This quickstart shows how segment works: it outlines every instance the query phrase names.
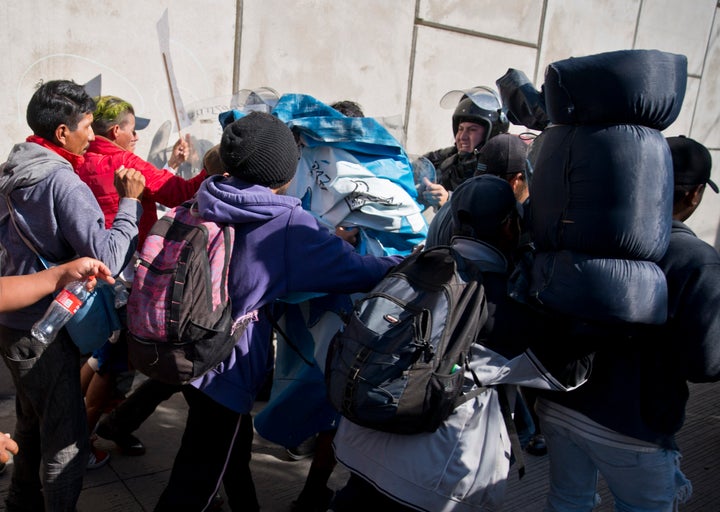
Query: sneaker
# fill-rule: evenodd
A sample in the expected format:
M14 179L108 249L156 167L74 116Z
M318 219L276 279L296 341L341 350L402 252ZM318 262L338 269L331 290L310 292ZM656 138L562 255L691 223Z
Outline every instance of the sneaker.
M100 450L91 445L91 450L87 467L88 470L96 469L101 467L108 463L110 459L110 453L105 451Z
M96 433L99 437L113 441L117 446L122 454L128 456L138 456L146 454L146 449L143 443L138 438L131 434L117 434L106 424L101 423L97 426Z
M529 454L537 456L543 456L547 454L547 447L544 436L542 434L538 434L533 436L528 444L525 449Z
M316 436L311 436L299 445L291 448L287 448L286 451L289 457L293 460L301 460L313 456L315 451Z

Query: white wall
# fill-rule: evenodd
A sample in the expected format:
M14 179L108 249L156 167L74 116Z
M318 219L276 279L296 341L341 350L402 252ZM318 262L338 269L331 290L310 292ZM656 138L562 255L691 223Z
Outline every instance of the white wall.
M688 87L682 113L665 135L687 134L712 148L715 161L720 163L720 27L717 0L367 0L360 2L337 0L127 0L121 3L103 0L28 0L2 2L0 9L0 86L6 93L4 108L0 109L1 155L29 134L24 118L26 104L39 79L70 78L81 84L101 73L104 94L115 94L133 102L139 115L153 119L138 145L138 155L147 156L152 138L163 124L174 119L155 25L166 8L169 14L171 56L182 99L189 111L202 107L206 122L193 124L192 133L210 139L220 136L212 120L226 107L234 90L268 86L282 93L307 93L327 103L342 99L357 100L369 116L394 119L403 131L397 133L410 153L417 154L452 144L451 111L441 108L438 101L448 90L491 85L511 67L523 70L539 89L546 65L557 60L618 49L655 48L688 56ZM700 236L719 247L720 198L710 191L690 223ZM720 165L715 165L714 179L720 183Z

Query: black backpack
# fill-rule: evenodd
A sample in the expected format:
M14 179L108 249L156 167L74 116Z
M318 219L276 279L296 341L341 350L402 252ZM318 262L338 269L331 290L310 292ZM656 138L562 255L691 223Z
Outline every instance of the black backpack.
M332 340L327 359L325 377L330 400L341 414L356 424L383 431L404 434L435 431L458 405L484 391L476 378L477 389L471 394L462 394L464 371L468 367L469 347L476 341L487 318L487 308L480 270L448 246L439 246L410 256L384 277L371 292L357 302L344 329L338 332Z

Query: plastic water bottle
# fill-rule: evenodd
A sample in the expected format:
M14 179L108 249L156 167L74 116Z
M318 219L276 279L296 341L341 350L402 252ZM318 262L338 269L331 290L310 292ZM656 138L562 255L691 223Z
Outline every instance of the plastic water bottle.
M58 332L80 308L90 293L85 287L86 281L73 281L64 287L53 300L43 316L31 329L31 335L40 342L47 344L51 343L56 337Z

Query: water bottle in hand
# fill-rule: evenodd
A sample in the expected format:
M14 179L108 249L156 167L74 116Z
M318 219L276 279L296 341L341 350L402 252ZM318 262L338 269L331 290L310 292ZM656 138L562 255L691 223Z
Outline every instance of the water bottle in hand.
M58 332L80 308L90 293L86 288L85 281L73 281L64 287L53 300L43 316L31 329L31 335L36 339L45 344L51 343L55 338Z

